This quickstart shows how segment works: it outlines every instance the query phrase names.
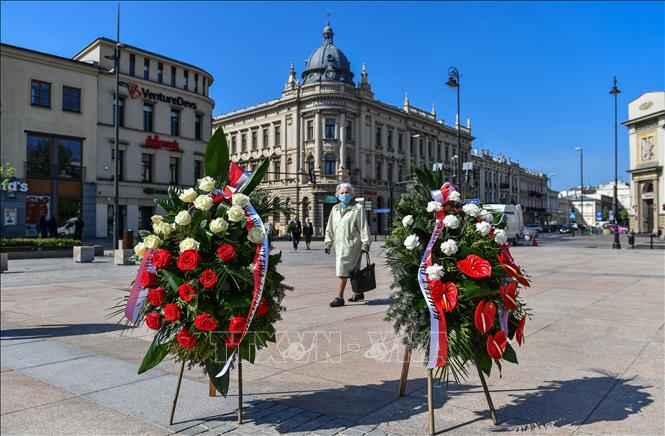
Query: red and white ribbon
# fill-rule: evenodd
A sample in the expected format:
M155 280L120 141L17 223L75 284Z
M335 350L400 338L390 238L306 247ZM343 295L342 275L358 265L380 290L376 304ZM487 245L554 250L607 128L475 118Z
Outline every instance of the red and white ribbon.
M147 270L152 273L156 273L156 267L151 262L152 257L156 250L149 249L144 255L141 262L129 296L125 310L125 315L128 320L135 324L137 321L145 300L150 289L142 287L140 278L143 272Z
M436 212L436 222L429 242L425 250L419 267L418 278L418 282L429 310L430 316L430 347L427 368L430 369L437 367L445 366L447 358L448 339L446 321L444 314L436 307L431 294L431 281L426 271L428 267L433 265L432 256L432 250L443 228L443 220L445 216L445 207L440 211ZM446 181L440 189L431 191L432 199L446 205L449 193L455 191L454 186L450 183Z

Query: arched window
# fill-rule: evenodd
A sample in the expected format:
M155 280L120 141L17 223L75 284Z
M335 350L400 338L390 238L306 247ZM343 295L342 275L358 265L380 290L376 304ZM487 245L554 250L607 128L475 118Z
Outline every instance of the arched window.
M325 156L324 163L324 172L326 176L334 176L336 173L336 158L334 154L328 154Z

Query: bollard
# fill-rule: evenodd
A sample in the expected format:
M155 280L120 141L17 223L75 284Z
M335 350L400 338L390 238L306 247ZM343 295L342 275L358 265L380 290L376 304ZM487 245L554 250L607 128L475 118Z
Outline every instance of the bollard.
M123 244L122 248L125 249L132 249L134 245L133 240L133 231L131 230L125 230L123 233Z
M650 236L650 249L653 249L653 240L654 236L653 232Z
M631 246L631 249L634 249L635 247L635 234L633 230L628 236L628 242Z

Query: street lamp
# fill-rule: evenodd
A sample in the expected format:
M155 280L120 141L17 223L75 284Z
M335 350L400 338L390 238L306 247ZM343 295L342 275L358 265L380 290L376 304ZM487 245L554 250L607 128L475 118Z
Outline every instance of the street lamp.
M582 227L584 223L583 208L583 147L576 147L575 150L580 152L580 216L581 220L580 231L582 235L583 233Z
M614 76L614 81L613 86L609 93L614 96L614 161L615 167L614 200L614 222L615 226L614 233L614 239L612 247L614 249L621 249L619 234L618 219L618 147L617 130L618 126L617 117L617 107L618 95L621 91L618 89L616 76Z
M445 83L451 88L456 88L457 92L457 121L456 125L457 131L457 155L461 158L461 145L460 100L460 77L459 70L455 67L450 67L448 70L448 81ZM462 167L462 159L460 158L457 163L457 180L456 180L460 192L463 192Z
M551 197L550 192L552 189L552 178L557 174L553 173L549 173L548 175L547 173L548 178L547 180L548 184L547 201L547 207L550 211L554 209L554 205L550 205L550 199ZM549 224L551 227L552 217L552 213L550 212L549 215Z

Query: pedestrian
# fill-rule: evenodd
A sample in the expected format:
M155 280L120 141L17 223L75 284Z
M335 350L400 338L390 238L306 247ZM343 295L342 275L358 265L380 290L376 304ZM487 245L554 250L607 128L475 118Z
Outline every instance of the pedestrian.
M42 215L39 222L39 231L41 238L46 238L48 234L48 229L46 216Z
M309 219L309 217L305 218L305 222L303 228L303 235L305 239L306 247L307 250L310 250L311 238L312 240L313 232L313 225Z
M352 204L352 199L356 196L353 186L348 183L340 183L336 189L336 196L340 201L332 208L325 231L325 253L330 254L330 248L335 247L336 263L336 273L340 280L337 297L330 303L330 307L344 306L344 291L351 271L355 269L362 253L369 251L370 243L370 234L364 209L361 203ZM354 302L364 300L364 293L355 293L348 301Z
M77 217L77 219L75 222L75 232L74 239L81 241L82 239L82 232L84 225L84 223L81 217Z
M48 225L49 237L57 238L58 234L58 225L57 220L55 216L52 216L48 221Z
M290 233L294 249L297 250L300 239L302 232L302 226L301 222L297 219L292 219L288 226L289 233Z

